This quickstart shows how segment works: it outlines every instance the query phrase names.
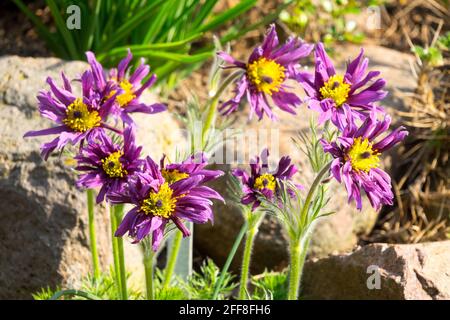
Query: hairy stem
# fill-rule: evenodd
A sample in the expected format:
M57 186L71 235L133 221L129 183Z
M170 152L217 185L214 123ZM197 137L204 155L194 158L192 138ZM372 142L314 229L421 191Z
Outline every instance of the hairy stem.
M163 284L163 288L167 288L169 286L176 264L178 255L180 248L181 242L183 238L183 235L181 231L177 231L174 237L170 254L167 264L165 274L165 276Z
M245 244L243 257L241 271L240 285L239 294L239 300L247 300L247 286L249 275L249 270L252 250L254 238L257 232L256 228L250 228L246 234L246 240Z
M123 244L123 237L117 237L117 244L119 263L119 268L121 288L121 296L122 300L128 300L127 285L127 279L125 261L124 251ZM122 219L123 213L123 207L125 207L122 204L114 206L114 214L117 226L119 225Z
M146 290L146 294L147 300L154 300L154 296L153 275L154 271L153 267L154 257L154 253L152 249L151 244L149 245L144 245L144 266L145 272Z
M119 297L122 297L121 288L121 283L120 264L119 260L118 243L118 239L115 235L115 231L116 231L118 226L117 221L115 217L115 210L113 206L110 206L110 217L111 229L112 245L113 255L114 269L116 285L119 295Z
M87 196L88 216L89 231L90 243L90 247L92 256L93 270L93 276L96 281L100 276L99 258L97 248L97 243L95 226L94 205L94 190L88 188L86 192Z
M221 274L217 283L215 289L212 299L213 300L217 300L219 293L220 289L222 288L222 284L224 280L226 274L229 268L238 248L248 228L248 223L249 222L245 221L240 230L231 249L226 261L222 269Z

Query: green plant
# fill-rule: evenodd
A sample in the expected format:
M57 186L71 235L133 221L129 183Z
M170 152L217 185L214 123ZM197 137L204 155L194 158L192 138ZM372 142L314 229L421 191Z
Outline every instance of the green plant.
M252 282L254 289L252 295L252 300L283 300L286 298L288 290L288 275L287 270L280 272L270 272L266 271L262 274L253 277Z
M128 47L137 55L147 58L152 66L157 66L154 71L160 79L166 78L175 71L188 71L213 55L214 46L201 40L205 33L223 28L230 22L241 16L255 5L256 0L243 0L233 7L217 13L213 10L219 2L218 0L126 0L122 1L102 0L78 0L76 4L80 9L80 28L70 30L65 23L76 12L68 10L74 1L66 0L45 0L50 11L56 30L45 24L20 0L12 0L35 25L38 33L46 42L49 48L58 56L65 59L84 59L84 53L89 50L96 52L100 61L107 66L112 66L124 55ZM271 19L275 19L278 12L274 12L254 25L246 25L244 21L234 23L220 39L224 43L236 38ZM174 75L171 75L171 81L175 81Z

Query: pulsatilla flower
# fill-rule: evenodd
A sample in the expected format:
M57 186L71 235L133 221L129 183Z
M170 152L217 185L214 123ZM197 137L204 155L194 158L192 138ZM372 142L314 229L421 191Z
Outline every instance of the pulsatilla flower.
M118 115L125 123L130 124L134 123L129 114L137 112L149 114L152 114L164 111L167 109L165 105L160 103L147 104L140 101L140 97L144 91L153 85L156 80L156 75L152 74L147 81L142 84L142 80L150 73L150 68L142 59L140 64L130 76L127 75L132 57L130 50L128 50L128 54L118 65L118 67L110 70L107 76L101 64L96 59L94 53L90 52L86 53L87 59L91 67L94 78L95 87L98 92L106 98L116 95L114 107L114 114Z
M181 230L184 237L189 236L191 232L183 225L183 220L199 223L205 223L213 220L212 205L212 199L224 200L215 190L201 184L205 176L195 175L180 179L174 182L166 181L159 167L151 158L147 157L144 163L143 170L130 179L126 191L118 193L112 192L108 199L113 203L129 203L135 206L126 215L115 233L116 236L122 236L127 233L133 238L136 244L148 235L152 235L152 245L154 252L158 249L164 234L165 227L169 222L173 222L177 228Z
M250 118L255 112L260 121L265 114L275 121L276 117L272 110L269 100L269 96L274 104L284 111L295 114L295 108L301 104L301 100L296 94L286 91L290 88L286 81L289 79L295 79L300 65L298 62L300 58L307 57L314 46L304 43L301 39L290 37L284 45L279 45L278 37L275 29L275 25L272 24L269 29L261 46L257 47L250 56L247 63L236 60L224 52L219 52L218 55L231 66L225 68L239 68L244 70L242 77L236 82L235 97L223 104L220 109L223 115L227 115L235 111L238 107L242 99L246 97L251 107Z
M343 180L348 193L348 201L356 200L357 209L361 210L362 206L361 193L361 189L364 190L371 204L375 209L379 209L383 205L392 205L393 201L393 196L391 184L391 180L388 174L380 168L380 157L382 153L404 139L408 133L402 126L398 128L386 135L381 139L376 139L381 135L387 131L391 122L391 118L385 114L383 120L378 120L375 109L358 129L356 126L350 126L344 130L342 136L338 137L336 141L330 143L323 139L321 141L325 152L330 153L334 158L331 165L331 173L339 183Z
M69 143L74 145L81 141L93 139L103 132L103 128L107 128L115 130L106 124L107 118L110 112L115 99L115 95L103 102L93 93L92 88L93 77L90 71L85 71L81 77L81 83L83 95L81 98L74 95L70 82L62 72L62 76L64 85L62 89L56 85L52 78L48 77L47 82L50 87L50 91L40 91L37 97L39 110L42 116L56 122L58 126L47 129L27 132L23 137L29 137L58 134L58 137L48 143L43 144L41 148L41 153L44 159L47 159L51 152L56 149L60 150Z
M165 164L165 155L160 161L161 174L168 183L172 183L195 175L202 176L203 178L202 182L206 182L217 178L223 175L223 171L218 170L214 170L204 169L209 164L206 157L203 153L199 153L189 157L189 158L180 163L171 163Z
M297 79L303 87L308 97L307 103L310 108L320 112L319 121L319 125L328 119L342 131L347 125L349 121L353 121L355 117L364 121L373 108L373 103L383 99L388 93L382 89L385 85L385 80L380 78L370 83L370 85L366 86L370 81L380 75L380 71L371 71L366 74L368 63L368 58L363 58L364 52L362 48L358 57L349 63L344 75L337 73L332 62L328 56L324 48L322 43L318 43L315 52L315 71L314 75L307 72L298 72ZM382 107L376 107L380 112L385 113Z
M275 200L278 190L278 180L291 180L297 169L291 162L290 157L284 156L280 159L277 170L274 172L269 172L268 163L268 158L269 154L267 149L264 149L261 154L261 158L257 157L250 165L251 169L250 175L245 171L241 169L234 169L232 173L234 176L241 180L243 195L240 202L245 205L252 205L252 210L254 210L260 206L260 202L257 197L262 195L269 200ZM301 189L303 187L297 184L297 188Z
M77 187L92 188L101 187L96 199L97 203L101 203L110 192L121 192L127 182L129 177L139 171L143 161L139 159L142 147L136 147L134 130L131 126L125 128L123 135L123 146L113 143L112 138L105 134L99 135L97 139L89 143L81 149L79 154L75 158L79 164L76 168L81 174L77 183Z

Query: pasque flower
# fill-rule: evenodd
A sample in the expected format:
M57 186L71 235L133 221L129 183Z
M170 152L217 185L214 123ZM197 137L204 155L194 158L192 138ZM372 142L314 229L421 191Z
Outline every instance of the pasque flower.
M377 113L374 109L359 128L354 125L348 126L337 140L330 143L322 138L321 142L325 152L330 153L334 159L331 165L331 172L338 182L344 181L347 190L349 203L355 199L358 210L362 209L361 190L364 190L371 204L374 208L378 209L383 205L392 205L393 201L393 196L391 184L391 180L388 174L380 168L380 157L382 153L404 139L408 133L404 127L397 128L382 138L378 138L389 129L391 118L386 114L382 120L377 119Z
M73 93L71 83L62 72L63 87L58 87L55 83L52 78L48 77L47 82L50 87L50 91L40 91L37 97L39 110L42 116L47 118L55 122L58 126L47 129L27 132L23 137L29 137L58 134L56 138L50 142L42 145L41 149L41 153L44 159L47 159L51 152L56 149L60 150L69 143L74 145L81 141L95 139L98 135L103 133L103 128L108 128L113 129L106 124L107 118L111 111L111 108L115 100L114 95L107 99L102 99L92 91L93 77L91 71L86 71L81 75L82 96L77 96Z
M129 49L127 56L119 62L118 67L111 69L107 75L102 66L96 59L94 53L90 52L86 53L87 59L91 67L94 78L95 87L98 92L106 98L116 94L114 109L114 114L118 115L125 123L130 124L134 123L129 114L139 112L141 113L152 114L164 111L167 109L165 105L160 103L148 104L141 101L140 98L143 92L154 84L156 80L156 75L152 74L143 84L142 81L150 72L150 67L144 63L142 58L140 64L132 74L128 76L129 70L129 65L132 59L132 55Z
M243 195L240 202L245 205L252 205L252 210L254 210L260 206L259 196L263 196L270 200L274 200L276 198L278 185L278 180L291 180L293 176L297 171L295 165L291 164L291 160L289 156L283 156L280 160L277 169L273 172L269 172L268 161L269 153L267 149L264 149L261 154L261 158L257 156L255 160L250 163L251 170L250 175L245 171L241 169L234 169L232 173L233 175L241 180ZM303 187L296 185L299 189Z
M275 121L276 117L273 112L269 99L282 110L295 115L295 108L301 104L301 100L295 93L287 91L290 87L286 81L290 79L295 79L300 66L299 59L308 56L314 46L307 44L298 38L290 37L284 45L279 45L278 37L275 29L275 25L271 24L262 44L255 49L250 56L247 63L236 60L224 51L217 54L225 61L231 65L225 68L238 68L245 71L236 84L235 97L225 103L220 107L220 111L225 115L232 113L237 109L241 101L246 97L251 107L250 118L255 112L259 119L262 119L265 114Z
M315 71L314 75L307 72L298 72L297 79L303 87L308 97L307 102L309 107L314 110L320 112L319 120L319 124L330 119L335 126L342 130L347 126L348 121L354 121L355 117L364 120L373 108L375 102L384 98L388 93L382 90L385 84L385 80L381 78L371 81L380 75L380 71L371 71L366 74L368 63L368 58L363 58L364 52L362 48L358 57L349 63L344 74L337 74L332 62L328 56L324 48L322 43L317 43L315 51ZM377 107L380 112L384 112L383 108Z
M129 203L134 206L126 215L115 233L116 236L122 236L126 234L133 238L135 243L140 241L148 235L152 235L152 247L155 252L161 243L167 223L173 222L185 237L190 235L189 230L183 225L183 220L199 223L205 223L213 220L212 203L211 199L217 199L223 201L223 199L217 192L203 184L205 177L201 175L194 175L172 182L165 179L159 166L148 156L145 160L142 172L137 173L129 180L127 188L122 192L112 192L109 196L109 200L113 203Z
M75 168L81 173L77 183L77 187L92 188L100 187L96 200L98 204L103 201L106 195L112 192L121 193L130 176L139 171L144 160L139 159L142 147L138 147L135 142L135 135L133 127L130 126L125 128L123 135L123 145L115 144L109 135L101 134L96 139L91 141L86 145L80 149L80 153L75 158L79 165Z

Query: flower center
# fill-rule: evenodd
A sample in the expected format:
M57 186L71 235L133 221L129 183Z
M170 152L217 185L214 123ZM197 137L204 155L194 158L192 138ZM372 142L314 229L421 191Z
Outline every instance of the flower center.
M255 179L254 188L258 189L259 190L268 189L274 191L275 191L276 186L276 182L274 176L266 173L261 175Z
M258 91L266 93L270 95L274 92L278 92L285 78L285 68L279 64L272 60L269 60L264 57L262 57L248 65L247 70L247 74L249 78Z
M348 95L350 91L350 85L344 82L344 77L341 75L332 75L320 90L321 95L323 99L329 98L335 101L336 107L340 107L344 103L347 101Z
M375 151L377 150L373 150L372 145L367 138L363 140L359 137L354 139L354 143L348 152L348 157L351 162L352 168L357 171L363 171L367 173L370 169L378 167L380 160L378 156L381 154Z
M132 100L136 98L136 96L134 93L133 89L133 85L127 80L122 80L119 84L119 85L123 91L123 93L119 94L116 98L116 100L121 107L124 107L128 105Z
M146 214L165 218L169 218L172 214L176 206L177 198L172 196L173 190L168 186L170 185L166 182L160 186L159 192L150 192L149 196L144 200L141 206L141 210Z
M123 152L121 151L116 151L105 158L101 160L103 169L104 171L109 177L114 178L122 178L128 174L127 170L124 169L122 163L120 162L120 158L123 154Z
M163 178L164 176L165 181L171 184L175 182L189 177L189 174L182 172L179 171L175 169L170 170L162 169L161 171Z
M78 98L66 108L66 117L62 122L74 131L80 132L84 132L100 125L101 119L97 111L89 111L88 106L83 103L82 99Z

